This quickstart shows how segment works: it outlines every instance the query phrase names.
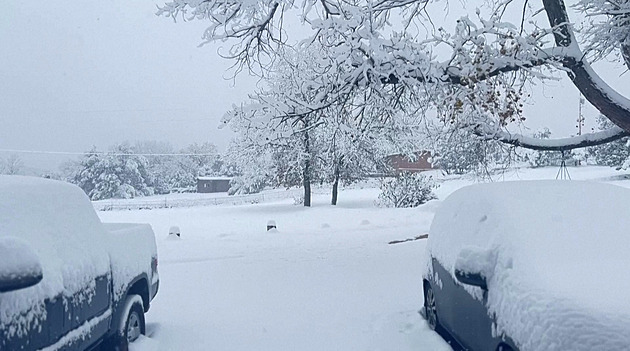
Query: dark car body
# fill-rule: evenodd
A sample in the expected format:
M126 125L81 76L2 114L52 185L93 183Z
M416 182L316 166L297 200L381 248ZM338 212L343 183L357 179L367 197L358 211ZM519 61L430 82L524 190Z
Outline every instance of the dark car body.
M519 350L508 335L497 335L493 331L494 317L490 315L486 306L488 290L483 290L483 297L480 301L463 288L463 283L453 278L451 274L443 267L437 259L433 258L431 262L433 274L423 279L423 289L426 302L427 298L427 292L429 288L433 290L437 312L438 327L447 332L463 348L469 350ZM423 314L428 315L426 309Z

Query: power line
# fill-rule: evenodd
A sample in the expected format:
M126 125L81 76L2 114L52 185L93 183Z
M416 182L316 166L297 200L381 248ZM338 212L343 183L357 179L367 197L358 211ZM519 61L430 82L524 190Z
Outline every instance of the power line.
M67 155L96 155L127 156L193 156L216 156L216 154L196 153L123 153L101 152L96 151L82 152L51 151L37 150L6 149L0 149L0 152L12 153L35 154Z

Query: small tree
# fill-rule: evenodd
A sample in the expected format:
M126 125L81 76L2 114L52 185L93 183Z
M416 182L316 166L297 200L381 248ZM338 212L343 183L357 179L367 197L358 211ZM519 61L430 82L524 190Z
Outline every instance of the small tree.
M17 154L13 154L8 157L6 161L0 164L0 173L2 174L13 175L22 174L24 168L24 164L21 158Z
M378 198L377 205L387 207L416 207L423 204L432 199L437 199L433 191L437 187L432 178L423 175L419 173L403 173L394 178L381 181L381 193Z
M237 135L232 144L231 154L250 155L248 158L238 157L240 170L245 178L258 179L265 175L269 183L288 187L302 186L304 190L304 206L311 206L311 185L320 177L318 163L319 142L318 131L324 114L324 110L315 110L308 108L310 103L326 91L313 88L322 86L315 83L327 77L317 67L319 61L312 59L312 52L298 53L289 51L275 65L273 74L264 81L264 88L252 95L248 103L234 108L225 115L224 123L230 125ZM252 159L265 160L264 165Z

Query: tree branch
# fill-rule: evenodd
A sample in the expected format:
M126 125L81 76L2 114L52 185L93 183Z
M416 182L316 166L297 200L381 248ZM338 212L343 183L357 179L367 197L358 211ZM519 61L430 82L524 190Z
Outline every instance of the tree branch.
M479 129L473 130L475 134L487 140L496 140L508 144L528 149L540 151L566 151L574 149L589 147L605 144L626 137L630 136L630 133L618 127L614 127L610 129L594 133L585 134L580 136L556 139L541 139L524 136L520 134L513 134L503 131L491 134Z
M540 49L538 57L533 57L529 60L512 62L505 60L501 65L495 64L485 72L475 74L473 76L461 74L459 68L455 66L449 66L446 62L439 65L445 68L442 69L443 74L439 77L426 76L417 71L409 71L401 77L392 72L386 77L381 78L382 84L398 84L403 79L414 79L420 82L432 83L436 81L461 85L467 85L470 83L486 80L504 73L514 72L523 69L529 69L539 67L548 64L562 62L563 58L567 55L566 48L549 48L545 49ZM389 63L380 66L384 71L393 70L393 64Z
M543 0L543 2L550 24L554 29L554 35L557 46L569 48L572 54L567 56L563 61L563 65L570 70L569 76L575 85L585 98L605 116L618 126L627 131L630 131L630 101L618 93L604 82L595 72L584 58L584 56L579 47L569 23L569 20L566 9L562 0Z

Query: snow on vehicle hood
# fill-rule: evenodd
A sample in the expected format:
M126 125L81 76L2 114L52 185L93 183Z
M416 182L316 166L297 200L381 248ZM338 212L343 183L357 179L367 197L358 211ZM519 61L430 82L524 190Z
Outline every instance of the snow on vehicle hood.
M63 182L38 178L15 176L0 176L0 237L15 237L28 244L41 263L43 275L42 281L35 286L11 292L0 293L0 327L12 323L12 333L23 333L35 326L45 317L44 300L63 294L70 297L81 290L77 296L91 299L90 291L81 291L84 287L94 286L94 278L109 273L109 256L104 250L105 232L88 198L80 188Z
M630 190L612 185L589 182L569 181L524 181L481 184L465 187L455 192L444 201L432 222L427 249L431 257L437 258L454 277L454 264L485 270L488 282L488 310L497 315L497 329L513 338L521 350L606 350L627 348L630 343L630 269L630 255L630 217L627 212L630 201ZM466 259L485 256L473 253L485 250L492 259L466 264ZM481 296L479 287L465 286L476 297ZM485 267L489 261L494 267Z

